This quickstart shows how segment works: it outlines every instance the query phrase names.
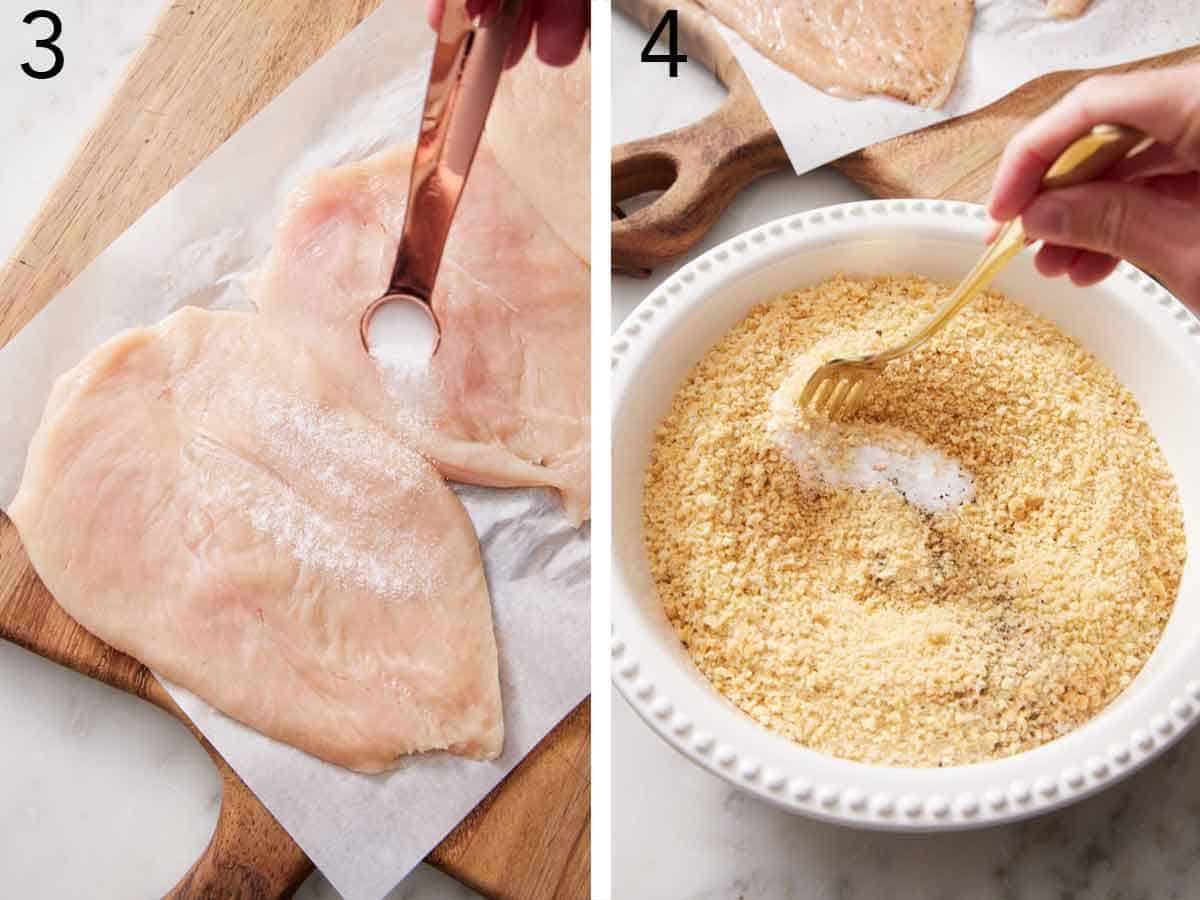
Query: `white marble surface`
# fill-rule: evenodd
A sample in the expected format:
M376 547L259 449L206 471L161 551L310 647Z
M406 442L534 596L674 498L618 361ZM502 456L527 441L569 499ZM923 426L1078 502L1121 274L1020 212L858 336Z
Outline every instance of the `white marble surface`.
M220 785L208 757L181 724L148 704L57 666L5 642L0 642L0 898L119 900L158 897L173 885L206 845L216 819ZM25 4L6 2L0 44L0 258L7 257L81 139L103 107L166 0L30 0ZM46 22L24 27L19 18L33 8L49 8L61 16L66 67L56 78L39 82L24 75L18 66L29 57L33 39L46 34ZM429 866L421 866L390 895L388 900L469 900L478 896ZM337 900L337 894L316 874L297 893L298 900Z
M1101 795L1063 811L1022 824L949 835L888 835L830 826L781 812L740 792L684 759L654 734L622 699L613 702L613 896L625 900L971 900L1164 900L1200 897L1200 733L1188 737L1152 766ZM637 62L646 37L630 22L617 15L613 28L614 139L627 140L683 125L718 105L720 88L694 64L685 64L679 78L670 81L662 64L644 65ZM863 198L862 190L827 168L799 178L785 172L763 179L740 196L697 252L762 222L821 205ZM649 281L615 278L613 289L614 329L653 287L687 259L659 268Z

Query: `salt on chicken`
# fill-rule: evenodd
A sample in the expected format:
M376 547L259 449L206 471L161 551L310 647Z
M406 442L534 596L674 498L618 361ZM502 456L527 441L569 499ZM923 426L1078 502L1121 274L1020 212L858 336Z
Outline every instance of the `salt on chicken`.
M562 493L569 517L577 523L587 518L590 486L589 267L567 246L517 188L486 145L479 150L444 253L432 302L442 327L442 343L427 371L381 364L365 353L360 336L361 313L386 288L403 224L412 148L395 148L359 162L320 172L295 191L254 294L261 313L324 356L332 377L339 379L365 412L389 428L396 429L449 479L488 486L549 486Z
M40 577L62 607L89 631L240 721L329 762L367 773L391 769L404 754L441 748L476 759L498 756L503 738L497 656L487 587L473 526L458 498L428 462L362 414L316 356L261 316L188 308L151 327L128 331L104 344L57 382L31 447L21 487L9 511Z

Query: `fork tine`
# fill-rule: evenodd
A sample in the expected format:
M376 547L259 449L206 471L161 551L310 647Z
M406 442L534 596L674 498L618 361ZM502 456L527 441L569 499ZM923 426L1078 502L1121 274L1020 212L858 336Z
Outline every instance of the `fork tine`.
M836 384L829 397L826 409L826 415L831 418L837 418L845 397L847 395L851 385L850 379L845 377L840 373L837 377Z
M867 392L867 377L859 376L852 383L845 396L841 412L843 416L847 418L855 414L861 406Z
M809 378L801 392L797 401L797 406L802 409L809 405L820 383L817 377L818 373L814 372L814 374Z
M813 391L810 400L811 407L815 411L820 412L831 388L831 379L827 376L823 376Z
M822 366L816 370L808 380L799 398L798 405L803 409L815 404L817 396L828 380L827 366Z

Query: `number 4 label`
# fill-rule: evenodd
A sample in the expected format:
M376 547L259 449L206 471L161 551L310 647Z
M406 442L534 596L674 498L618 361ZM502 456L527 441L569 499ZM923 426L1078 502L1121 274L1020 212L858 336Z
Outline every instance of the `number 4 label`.
M668 75L673 78L678 76L678 64L688 60L687 55L678 53L678 10L671 9L667 11L659 22L642 51L641 58L642 62L667 62L669 66ZM656 53L655 48L665 29L667 33L668 53Z

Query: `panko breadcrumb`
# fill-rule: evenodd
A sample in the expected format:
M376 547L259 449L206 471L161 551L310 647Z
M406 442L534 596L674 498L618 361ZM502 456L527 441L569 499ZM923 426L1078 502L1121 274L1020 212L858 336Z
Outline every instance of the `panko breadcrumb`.
M798 358L823 341L857 335L863 352L895 343L947 296L950 287L907 276L833 280L762 303L707 353L683 385L657 434L645 480L643 510L646 549L661 603L692 659L716 689L763 725L805 746L843 758L878 764L920 766L958 765L1011 755L1057 738L1095 715L1133 679L1156 645L1174 604L1186 553L1182 514L1174 479L1131 394L1099 361L1049 322L993 292L975 300L927 347L889 365L856 419L906 431L960 464L975 482L973 499L948 511L923 512L890 488L815 490L769 434L771 400Z

